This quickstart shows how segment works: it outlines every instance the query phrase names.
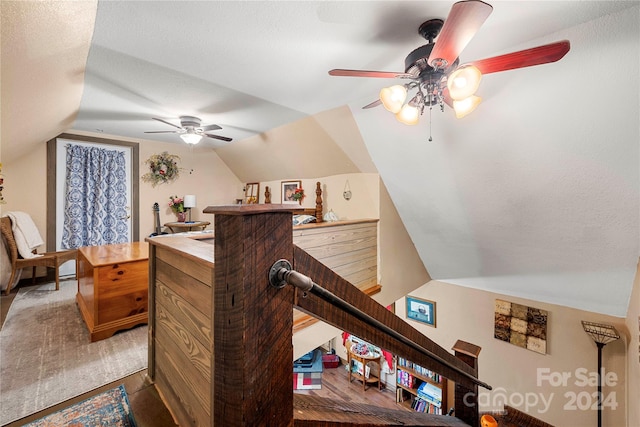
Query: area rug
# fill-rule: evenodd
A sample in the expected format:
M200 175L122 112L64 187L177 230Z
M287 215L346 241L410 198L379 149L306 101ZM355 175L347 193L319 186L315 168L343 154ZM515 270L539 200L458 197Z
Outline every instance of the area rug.
M0 425L6 424L128 376L147 367L147 327L143 326L119 333L110 338L92 343L75 301L78 283L74 280L60 282L60 291L55 291L55 284L51 283L20 289L13 301L0 334Z
M302 366L297 366L294 362L293 377L293 389L297 390L322 389L322 379L323 365L321 350L317 349L313 351L313 358L307 363Z
M311 372L309 373L293 373L293 390L316 390L322 388L322 372Z
M127 395L124 386L120 386L97 395L90 398L25 425L27 427L81 426L136 427L136 423L132 413Z

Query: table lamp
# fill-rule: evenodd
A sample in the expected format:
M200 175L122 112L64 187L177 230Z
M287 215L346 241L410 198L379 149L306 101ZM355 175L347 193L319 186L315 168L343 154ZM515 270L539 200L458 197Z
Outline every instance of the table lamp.
M194 195L185 195L184 198L184 207L188 209L189 211L189 215L188 222L193 222L191 218L191 209L195 207L196 207L196 196Z

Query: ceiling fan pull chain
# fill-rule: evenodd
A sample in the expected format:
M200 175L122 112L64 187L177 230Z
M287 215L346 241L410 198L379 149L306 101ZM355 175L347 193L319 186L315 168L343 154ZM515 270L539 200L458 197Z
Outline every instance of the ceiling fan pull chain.
M429 128L430 132L428 141L431 142L432 142L432 136L431 132L432 128L432 111L433 107L431 105L429 108Z

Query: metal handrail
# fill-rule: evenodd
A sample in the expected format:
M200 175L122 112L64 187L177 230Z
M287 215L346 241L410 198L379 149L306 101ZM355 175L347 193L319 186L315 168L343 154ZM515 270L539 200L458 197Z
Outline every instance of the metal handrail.
M280 260L275 262L269 271L269 280L271 285L277 288L282 288L288 284L315 295L332 305L339 308L371 326L391 336L406 345L421 353L439 363L448 367L477 385L492 391L491 386L479 380L469 373L451 364L436 354L384 324L336 295L317 284L309 277L292 269L291 264L286 260Z

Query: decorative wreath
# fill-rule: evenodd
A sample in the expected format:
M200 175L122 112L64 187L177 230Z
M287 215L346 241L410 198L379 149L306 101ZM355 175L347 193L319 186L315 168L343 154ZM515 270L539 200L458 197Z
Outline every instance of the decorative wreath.
M159 154L152 155L146 162L149 166L150 171L142 176L143 181L147 182L151 182L153 187L159 184L171 182L179 177L180 169L177 162L180 158L179 156L170 154L166 151Z

